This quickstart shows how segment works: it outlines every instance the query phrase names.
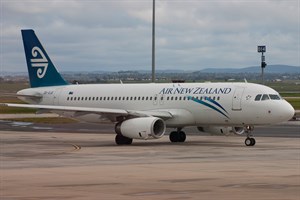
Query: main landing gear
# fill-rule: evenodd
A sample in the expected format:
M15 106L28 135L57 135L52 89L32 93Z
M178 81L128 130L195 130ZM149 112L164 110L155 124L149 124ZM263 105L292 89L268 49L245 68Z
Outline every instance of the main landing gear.
M253 137L251 133L253 131L254 127L252 126L246 126L246 130L247 138L245 140L245 145L248 146L253 146L257 143L256 142L254 138L251 137Z
M181 128L178 128L177 131L173 131L169 134L169 138L171 142L184 142L186 139L186 135L184 131L181 131Z
M115 141L117 145L128 145L132 144L133 139L131 138L126 137L120 134L117 134L115 138Z

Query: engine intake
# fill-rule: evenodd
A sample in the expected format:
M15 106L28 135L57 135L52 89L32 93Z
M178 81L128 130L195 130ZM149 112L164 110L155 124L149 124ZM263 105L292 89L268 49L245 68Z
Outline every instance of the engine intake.
M126 120L120 123L116 124L115 129L116 133L132 139L144 139L144 140L152 138L156 139L160 138L164 135L166 128L165 122L161 119L156 117L143 117L139 118L135 118Z

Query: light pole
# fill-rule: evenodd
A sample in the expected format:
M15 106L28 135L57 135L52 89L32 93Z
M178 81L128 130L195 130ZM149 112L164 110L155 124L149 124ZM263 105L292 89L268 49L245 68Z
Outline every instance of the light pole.
M155 81L155 0L153 0L153 8L152 23L152 83L156 82Z
M258 53L261 53L261 65L262 73L261 71L262 80L262 84L264 84L264 69L267 65L265 61L264 51L265 53L266 51L266 46L258 46L257 49Z

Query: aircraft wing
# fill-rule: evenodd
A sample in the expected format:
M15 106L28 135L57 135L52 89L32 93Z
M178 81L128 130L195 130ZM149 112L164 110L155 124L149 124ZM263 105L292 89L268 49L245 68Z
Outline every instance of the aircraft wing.
M43 112L46 110L50 112L61 111L71 112L75 112L75 116L89 114L99 114L105 116L109 119L116 116L133 117L143 117L152 116L159 117L165 119L167 119L172 118L172 114L166 111L153 110L149 111L145 111L127 110L121 109L99 108L83 107L65 106L46 105L26 104L20 104L2 103L0 105L4 106L13 107L30 108L39 109L43 110Z

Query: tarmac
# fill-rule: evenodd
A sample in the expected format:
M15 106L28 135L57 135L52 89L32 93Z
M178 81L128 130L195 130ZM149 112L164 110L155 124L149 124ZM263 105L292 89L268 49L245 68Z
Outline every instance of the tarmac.
M186 143L170 143L167 135L159 140L145 141L135 140L131 146L115 146L114 141L115 135L110 132L101 130L97 133L65 131L42 129L27 129L22 126L23 130L4 130L0 128L0 200L39 199L131 199L223 199L242 199L246 200L261 199L296 200L300 199L300 137L256 137L257 144L253 147L245 147L244 142L245 137L228 137L222 136L188 135ZM4 122L3 128L8 127Z

